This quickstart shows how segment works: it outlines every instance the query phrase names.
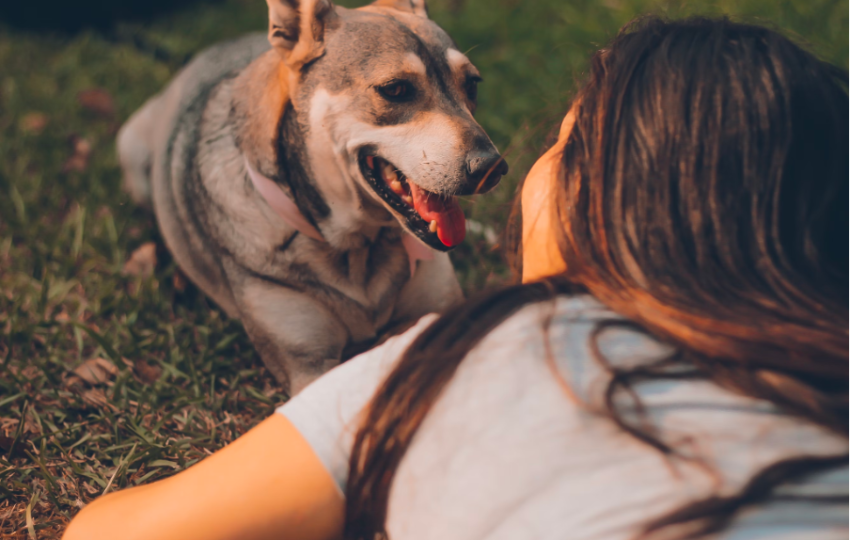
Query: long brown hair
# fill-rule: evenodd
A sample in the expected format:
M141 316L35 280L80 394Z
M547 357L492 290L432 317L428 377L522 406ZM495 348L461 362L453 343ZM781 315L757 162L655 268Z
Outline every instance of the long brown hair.
M397 467L426 415L465 356L483 337L522 306L564 294L588 292L638 328L673 346L676 352L651 364L625 370L606 365L612 375L607 391L607 415L622 428L670 457L682 457L649 426L624 421L613 398L638 381L666 377L701 377L738 393L769 401L782 410L847 438L848 426L848 108L847 73L822 62L776 32L759 27L701 18L670 22L648 17L624 28L610 46L594 55L589 76L575 101L576 122L564 148L559 192L552 200L561 223L560 247L569 270L563 275L536 284L517 285L475 298L458 310L445 314L416 339L374 397L353 446L347 492L347 538L369 540L383 534L390 487ZM675 530L680 537L694 538L726 528L742 508L768 500L778 485L848 462L846 456L792 457L757 472L740 492L730 496L714 495L647 522L641 536Z

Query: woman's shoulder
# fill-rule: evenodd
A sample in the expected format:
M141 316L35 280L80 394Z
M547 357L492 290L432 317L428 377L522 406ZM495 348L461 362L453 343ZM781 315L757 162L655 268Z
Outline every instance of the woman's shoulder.
M559 324L581 323L594 323L604 320L626 320L591 295L585 294L577 294L575 295L560 295L548 300L531 303L524 306L502 323L501 328L505 329L510 328L521 331L521 327L532 327L547 322L555 322Z
M627 319L613 311L592 296L585 294L578 295L560 295L548 300L527 304L506 319L486 336L482 343L511 341L519 345L525 344L524 338L539 339L544 336L548 338L556 337L566 334L572 335L576 333L586 334L599 328L600 323L605 323L605 338L638 339L643 346L656 341L645 333L638 331Z
M496 356L517 359L522 358L526 361L532 358L549 362L568 374L599 375L601 367L599 360L604 359L606 363L620 367L639 364L668 355L673 350L648 333L641 330L622 316L614 312L592 296L584 295L557 296L550 300L526 305L491 331L471 353L469 360L474 362L476 357L485 357L489 360Z
M379 346L336 367L309 385L300 393L278 408L277 412L287 417L309 443L343 492L347 476L348 457L359 414L368 403L381 383L395 366L404 352L420 333L438 318L435 313L423 317L404 333L394 336Z
M383 344L331 370L279 408L278 412L286 416L310 443L340 486L344 487L347 475L348 454L359 414L369 402L383 381L396 365L412 342L439 317L435 313L423 317L407 331L390 339ZM490 383L497 383L484 393L496 397L503 390L504 376L517 367L504 364L518 354L525 355L539 348L541 341L535 333L541 331L543 323L554 314L555 327L560 328L573 319L583 324L614 315L590 297L558 297L552 301L525 306L488 334L461 365L461 372L468 372L483 354L489 357L494 368L490 371L500 382L490 379ZM467 387L472 391L479 392L479 381L462 380L451 385ZM531 348L518 353L522 348Z

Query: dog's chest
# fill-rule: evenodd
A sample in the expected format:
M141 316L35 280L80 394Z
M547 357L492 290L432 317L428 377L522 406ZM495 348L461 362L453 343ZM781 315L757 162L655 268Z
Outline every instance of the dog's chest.
M385 228L367 235L351 230L350 239L342 243L353 247L349 249L340 249L298 233L274 212L252 186L243 165L243 157L235 143L227 109L217 106L208 107L201 124L197 163L199 182L207 202L195 210L202 219L209 241L217 244L237 264L255 276L263 276L273 283L301 291L320 302L348 327L352 340L356 342L372 338L390 321L399 293L409 279L409 261L398 228ZM225 80L213 94L211 102L229 102L231 84Z
M409 259L396 231L387 231L383 236L361 248L344 251L336 251L329 246L306 238L301 238L291 246L293 252L280 254L277 272L285 273L287 279L295 279L331 310L349 329L352 340L356 342L372 338L390 321L400 292L409 279Z

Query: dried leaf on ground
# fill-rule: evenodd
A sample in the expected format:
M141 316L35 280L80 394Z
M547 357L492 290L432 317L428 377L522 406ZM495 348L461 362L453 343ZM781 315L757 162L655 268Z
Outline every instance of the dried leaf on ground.
M77 96L77 100L82 107L98 116L106 118L110 118L114 117L116 110L113 97L107 90L100 88L90 88L80 92Z
M91 389L81 393L82 400L87 404L97 408L101 408L106 407L109 403L104 391L101 389Z
M152 364L144 360L138 360L134 366L134 372L141 381L147 384L152 384L158 380L162 372L162 368L160 366Z
M74 375L91 385L103 384L116 375L119 370L112 362L104 358L98 357L86 361L75 369L73 371Z
M24 115L19 122L20 129L23 131L34 134L40 134L46 126L48 122L48 118L46 114L39 112L31 112Z
M138 248L134 250L130 257L123 267L123 273L126 275L139 276L144 278L149 277L153 274L157 262L156 249L156 244L153 242L146 242Z
M83 172L87 169L92 150L91 144L87 139L73 135L70 139L72 147L72 155L63 163L62 171L66 173L72 171Z

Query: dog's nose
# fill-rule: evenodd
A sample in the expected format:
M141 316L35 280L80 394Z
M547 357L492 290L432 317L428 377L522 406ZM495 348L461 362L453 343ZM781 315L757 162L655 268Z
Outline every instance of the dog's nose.
M486 193L496 186L500 180L508 171L508 166L500 154L494 150L479 150L477 149L470 152L467 157L467 168L469 176L469 183L468 190L472 193Z

